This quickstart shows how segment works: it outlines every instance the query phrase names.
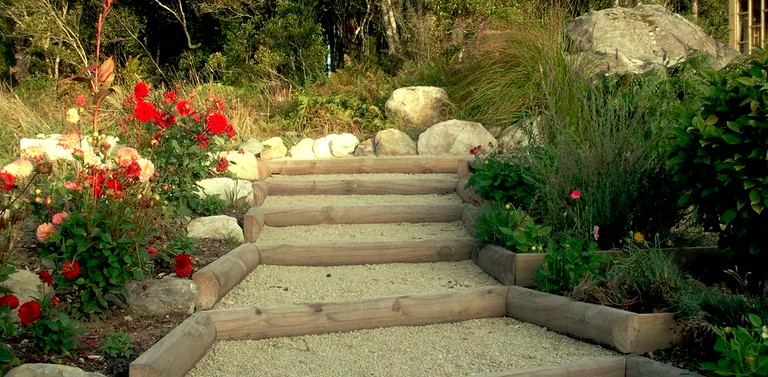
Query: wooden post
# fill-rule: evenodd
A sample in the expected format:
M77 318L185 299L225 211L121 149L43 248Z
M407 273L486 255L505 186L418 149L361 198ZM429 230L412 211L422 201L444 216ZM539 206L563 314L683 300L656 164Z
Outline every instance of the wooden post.
M247 243L239 246L222 257L209 264L193 274L192 278L198 286L198 298L196 306L196 310L207 310L214 306L220 299L258 266L260 262L260 256L258 248L253 243Z
M436 240L400 241L384 242L352 242L302 245L290 244L262 244L258 246L260 252L262 264L277 265L321 266L390 263L422 263L446 261L459 261L468 259L476 240L470 239Z
M258 174L258 179L262 181L266 179L270 176L272 172L271 169L270 164L266 162L266 160L259 159L257 164Z
M464 179L468 178L469 174L469 160L465 159L462 159L458 161L457 168L457 174L459 178L460 179Z
M620 356L607 357L590 359L574 362L530 368L482 374L472 376L479 377L584 377L625 377L626 357ZM667 376L661 374L657 376Z
M454 178L423 178L411 179L405 178L387 179L364 177L353 179L331 180L314 180L310 178L306 180L269 180L269 194L277 196L312 195L383 195L389 194L406 195L429 194L445 194L454 192L458 180Z
M200 312L192 315L132 362L129 367L129 376L134 377L181 377L191 370L208 350L216 339L216 330L212 318L205 312Z
M674 321L672 313L650 314L638 314L614 308L571 300L565 297L555 295L515 286L510 286L507 298L507 314L514 318L546 327L558 332L592 340L609 346L623 353L641 354L670 346L673 340Z
M271 184L263 181L257 181L252 183L253 190L254 206L262 206L264 202L269 194Z
M472 204L477 204L481 201L478 195L477 195L472 187L467 187L467 179L462 179L458 181L458 182L455 188L456 193L461 197L464 202Z
M257 339L358 330L394 326L411 326L462 321L471 319L499 317L505 314L505 299L507 288L496 286L448 292L370 299L366 300L279 306L262 308L219 310L206 312L215 320L217 340L238 339Z
M244 216L244 222L243 226L244 238L245 242L256 242L265 223L265 215L261 208L262 207L252 207Z
M501 247L493 245L487 245L481 249L473 259L477 265L487 273L506 285L515 285L515 277L516 273L515 266L515 254Z
M366 173L456 173L458 160L464 157L443 157L408 156L404 157L357 157L316 160L296 160L290 159L269 161L269 166L273 174L299 175L308 174L343 174Z

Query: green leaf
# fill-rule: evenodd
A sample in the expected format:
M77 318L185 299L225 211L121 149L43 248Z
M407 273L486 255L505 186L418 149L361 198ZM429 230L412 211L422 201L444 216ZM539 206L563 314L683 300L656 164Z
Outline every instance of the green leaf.
M762 321L760 317L759 316L752 313L748 313L748 318L751 324L756 328L758 328L762 326Z
M742 139L738 136L733 134L727 133L723 133L721 136L723 140L732 145L740 144Z
M735 132L740 132L740 127L739 123L732 121L727 121L726 123L727 127Z
M754 205L761 202L761 194L759 190L755 189L749 192L749 197L752 205Z
M746 86L753 86L755 85L755 81L751 78L747 77L738 77L736 80L736 81L745 85Z
M728 224L735 219L737 213L736 209L731 208L726 211L721 215L720 219L726 224Z

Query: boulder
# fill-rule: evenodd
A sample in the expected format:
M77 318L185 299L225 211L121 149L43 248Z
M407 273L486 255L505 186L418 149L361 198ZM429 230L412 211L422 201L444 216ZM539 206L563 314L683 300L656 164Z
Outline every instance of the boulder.
M9 275L7 279L0 283L3 286L7 288L18 298L21 304L40 296L40 293L43 282L37 274L25 269L21 270L18 270ZM46 287L46 292L51 293L52 288Z
M567 37L574 41L580 50L588 52L598 57L601 70L640 73L659 67L677 64L697 53L706 53L712 56L712 64L719 69L740 55L737 51L716 41L695 24L681 15L670 12L661 5L639 5L633 8L616 7L586 14L573 20L566 28Z
M372 138L362 141L355 149L353 155L357 157L364 157L375 156L375 152L373 139Z
M416 142L411 139L408 135L401 131L396 129L388 129L377 132L373 140L375 152L377 156L396 156L415 155L417 150L416 147Z
M400 88L395 90L385 104L386 113L390 117L401 119L407 127L412 127L420 131L448 118L445 113L446 105L449 101L447 92L443 88L424 86L416 86Z
M315 154L313 150L314 144L314 140L310 138L304 138L295 145L290 148L289 153L292 158L299 159L314 159L316 158Z
M238 178L248 180L259 180L258 160L254 154L243 150L235 151L221 152L220 157L225 157L229 162L228 171Z
M139 281L129 283L127 286L129 294L127 300L129 310L133 315L140 316L164 316L168 314L190 314L194 313L196 303L198 294L198 288L195 282L189 279L182 279L174 277L164 277L166 278Z
M527 118L519 120L514 124L505 128L498 134L497 139L499 144L499 148L503 149L523 147L529 145L532 138L540 137L541 134L539 124L539 117Z
M262 142L264 149L260 152L260 157L265 160L284 157L287 155L288 150L283 141L281 137L274 137L269 139Z
M6 377L104 377L103 374L96 372L86 372L79 368L61 364L29 363L27 364L23 364L12 369L7 372Z
M332 134L315 140L313 146L313 152L317 158L329 158L333 157L330 148L330 141L339 135Z
M449 120L434 125L421 134L418 141L418 151L419 155L467 155L471 149L479 145L488 150L494 150L497 144L496 140L480 123L458 120Z
M218 215L198 218L191 220L187 226L188 236L192 238L208 238L230 240L240 242L244 242L244 237L242 229L239 225L236 218L224 215Z
M224 177L216 177L198 181L197 184L201 189L198 193L199 197L204 197L216 195L222 198L227 205L243 203L252 206L254 201L253 198L253 186L251 181L240 179L235 179Z
M330 140L329 145L330 150L331 154L335 157L344 157L349 155L353 153L360 142L358 138L351 134L347 133L343 133L334 138Z
M246 151L251 153L257 156L264 148L263 144L258 140L254 138L251 138L238 145L237 149Z

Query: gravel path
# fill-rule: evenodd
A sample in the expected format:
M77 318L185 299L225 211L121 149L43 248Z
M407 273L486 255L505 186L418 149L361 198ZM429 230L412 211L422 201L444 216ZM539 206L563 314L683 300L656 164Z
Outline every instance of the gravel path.
M215 376L395 376L408 376L451 377L516 369L615 355L615 353L598 346L580 342L536 326L509 318L493 318L466 321L458 323L410 327L398 327L319 335L244 341L218 341L188 375L192 377Z
M491 318L448 324L366 330L341 333L243 341L218 341L189 374L194 377L215 376L459 376L529 367L613 355L611 351L548 331L538 326L507 318ZM217 309L359 299L455 290L501 284L469 261L435 263L316 267L260 266L222 299L213 309ZM386 241L466 238L470 236L462 222L446 223L296 226L263 228L258 243L291 243L357 241ZM462 202L456 194L446 195L340 195L267 197L264 206L285 206L369 204L457 204ZM311 179L353 179L360 175L334 175L330 176L312 176ZM301 179L282 175L274 179Z
M412 179L456 179L459 177L455 174L401 174L389 173L385 174L377 173L370 173L368 174L329 174L307 175L276 175L270 176L269 181L317 181L340 180L353 180L357 179L374 180Z
M310 205L335 206L363 205L384 204L412 205L421 204L463 204L462 198L455 194L431 194L429 195L317 195L295 196L267 196L263 206L266 207L282 207L286 206L295 207L304 207Z
M495 285L502 285L479 268L470 260L458 262L384 264L356 266L340 266L318 267L261 265L215 305L213 309L224 309L326 301L334 301L436 292Z
M470 238L471 236L462 222L451 222L447 223L409 223L387 224L344 224L305 226L273 227L267 226L263 227L259 236L258 243L311 243L335 241L392 241Z

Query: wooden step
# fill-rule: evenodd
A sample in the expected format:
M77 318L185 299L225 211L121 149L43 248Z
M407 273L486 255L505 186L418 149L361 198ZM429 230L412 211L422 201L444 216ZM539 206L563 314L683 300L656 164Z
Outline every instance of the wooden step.
M287 159L266 161L272 174L300 175L305 174L335 174L340 173L344 174L365 173L459 173L464 174L469 156L405 156L401 157L356 157L332 159L301 160Z
M399 194L404 195L427 194L446 194L455 192L459 179L455 174L431 174L427 175L389 174L365 174L356 176L349 175L335 176L317 176L313 175L297 176L292 176L288 179L276 178L253 184L260 187L254 192L264 192L268 195L275 196L320 195L378 195Z
M462 239L401 241L387 242L336 242L320 244L258 244L262 264L302 266L325 266L367 264L390 263L419 263L457 261L469 259L473 248L476 243L475 239L469 238Z

